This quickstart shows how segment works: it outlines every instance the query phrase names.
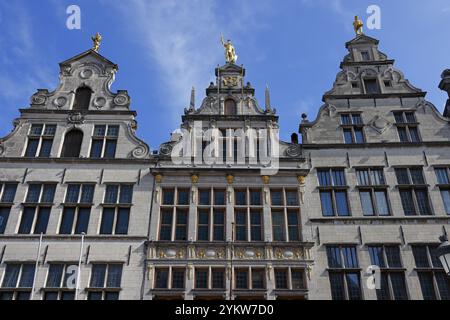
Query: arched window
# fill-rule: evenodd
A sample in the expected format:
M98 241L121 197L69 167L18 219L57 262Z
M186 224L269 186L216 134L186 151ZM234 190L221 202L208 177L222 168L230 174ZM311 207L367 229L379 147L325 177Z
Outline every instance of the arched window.
M87 110L89 109L92 92L92 90L88 87L79 87L76 92L75 99L73 107L73 110Z
M75 129L70 131L65 135L65 136L63 148L62 152L61 157L66 158L79 158L80 154L83 137L83 132L79 130Z
M236 115L237 113L237 107L236 102L232 99L227 99L225 102L225 115Z

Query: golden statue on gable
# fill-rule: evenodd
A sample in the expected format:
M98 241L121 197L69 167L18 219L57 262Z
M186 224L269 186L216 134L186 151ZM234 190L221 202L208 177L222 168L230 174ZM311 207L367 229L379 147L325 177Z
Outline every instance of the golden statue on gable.
M101 44L102 38L102 36L97 32L95 36L96 37L92 37L93 45L92 51L98 52Z
M362 20L360 20L358 16L355 16L355 19L353 23L354 28L356 35L362 35L363 33L363 28L364 24L363 24Z
M227 40L227 42L224 41L223 34L221 37L222 46L223 45L225 49L225 54L226 62L229 63L236 63L238 57L236 54L236 52L234 47L232 44L231 40Z

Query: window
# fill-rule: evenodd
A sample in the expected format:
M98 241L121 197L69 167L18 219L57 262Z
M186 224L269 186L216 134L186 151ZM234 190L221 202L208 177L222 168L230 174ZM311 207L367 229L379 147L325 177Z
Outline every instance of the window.
M0 234L5 234L6 227L9 217L12 205L13 205L18 184L16 183L0 183Z
M236 115L237 113L237 107L236 102L232 99L227 99L225 102L225 115Z
M273 241L301 241L300 232L301 226L299 212L299 207L298 190L284 189L279 190L275 189L270 189L271 197L272 228L273 236Z
M63 146L61 157L66 158L79 158L81 150L81 147L83 139L83 132L80 130L75 129L66 133Z
M371 245L368 249L372 264L381 268L381 288L376 290L378 300L407 300L408 298L407 289L405 279L404 271L402 268L402 264L400 254L400 250L398 245Z
M34 158L32 157L48 158L50 157L51 151L56 130L56 125L44 124L32 124L28 136L28 140L27 147L25 153L25 157Z
M262 290L266 288L265 269L257 268L238 268L240 269L235 269L234 273L235 277L235 289L248 290L258 290L258 289Z
M75 290L70 289L68 288L73 288L76 284L76 277L72 276L76 274L76 265L70 265L54 263L50 263L46 283L44 290L44 300L75 300Z
M220 290L225 290L225 270L221 268L215 268L209 267L207 268L196 268L195 273L195 289Z
M450 185L449 172L449 168L447 167L443 167L441 168L435 168L435 171L440 191L444 206L445 212L450 215Z
M383 83L384 81L384 86L388 88L392 87L392 82L389 80L384 80Z
M91 99L92 91L90 88L86 87L82 87L78 88L75 95L75 99L73 107L73 110L88 110L89 108Z
M362 61L370 61L371 59L370 60L370 55L368 51L361 51L361 55Z
M363 128L364 127L362 119L361 114L341 114L341 125L343 129L344 137L344 141L346 144L361 143L365 143Z
M432 215L431 205L429 201L428 191L428 187L425 183L422 167L412 167L410 168L396 168L395 170L397 178L399 191L403 208L405 215Z
M323 216L327 217L334 216L349 216L350 214L347 196L347 189L344 169L318 169L319 189Z
M211 189L199 189L198 205L197 238L200 241L225 241L225 194L223 190ZM189 190L186 190L187 195L189 195Z
M103 209L102 219L100 229L100 234L107 234L124 235L128 234L129 220L133 194L133 185L128 184L114 185L111 184L106 186Z
M329 269L329 276L333 300L362 300L360 277L360 271L357 257L356 246L327 246L327 253Z
M235 192L235 221L234 240L239 241L263 241L263 226L262 193L261 189L237 189Z
M56 188L56 184L30 184L28 190L28 191L22 214L18 232L20 234L45 234L46 232L52 205L54 200L54 196Z
M390 211L388 203L387 188L382 168L372 168L368 169L357 169L356 171L358 182L358 186L360 197L363 213L366 216L386 216L390 215Z
M379 89L378 83L376 79L364 79L364 84L366 92L366 94L380 94L380 87Z
M414 112L394 112L395 124L396 125L400 141L401 142L419 142L421 141L418 129L418 124Z
M119 125L96 125L94 128L94 133L92 139L90 158L106 158L110 159L115 157L117 145L117 141L119 133Z
M169 267L171 268L155 268L155 276L154 289L185 289L185 269L179 268L175 268Z
M160 214L160 225L159 240L164 241L187 241L188 216L190 200L190 189L174 189L164 188L162 194L162 202ZM200 215L201 211L199 211L199 219Z
M417 274L419 279L420 285L424 300L450 300L450 280L446 274L436 254L437 245L413 245L412 248L413 254L415 261Z
M122 274L123 265L119 264L96 264L92 264L90 283L88 290L88 300L118 300L121 286Z
M67 188L63 212L60 225L59 234L67 234L65 235L87 233L94 193L95 185L87 184L69 184Z
M305 275L303 269L285 268L274 268L275 282L275 290L306 290L305 281Z
M0 300L30 300L31 291L33 284L34 275L35 271L35 264L26 264L12 263L6 265L2 283L2 291L0 291Z

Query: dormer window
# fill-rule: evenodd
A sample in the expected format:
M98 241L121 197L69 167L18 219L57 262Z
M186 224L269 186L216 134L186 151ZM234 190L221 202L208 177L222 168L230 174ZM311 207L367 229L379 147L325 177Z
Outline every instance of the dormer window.
M366 94L380 94L380 89L377 82L377 79L373 78L368 78L370 79L364 79L364 83Z
M90 156L92 158L105 158L110 159L115 158L116 150L117 146L117 142L119 131L119 125L97 125L94 129L94 133L93 135Z
M73 107L73 110L88 110L89 108L91 99L92 91L89 87L81 87L79 88L78 88L75 95L75 99Z
M368 51L361 51L361 55L362 61L370 61L371 59L370 60L370 55Z
M392 87L392 82L389 80L384 80L384 86L387 87Z
M236 102L232 99L227 99L225 102L225 115L236 115L237 113L237 107Z
M27 147L25 153L25 157L32 157L49 158L56 130L56 125L42 124L33 124L31 127L28 138L28 142Z

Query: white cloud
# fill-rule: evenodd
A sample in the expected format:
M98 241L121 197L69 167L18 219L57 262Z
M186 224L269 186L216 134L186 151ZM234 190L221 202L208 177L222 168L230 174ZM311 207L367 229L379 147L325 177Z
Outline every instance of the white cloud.
M188 106L190 90L193 85L197 88L197 93L201 93L210 81L214 81L213 68L219 63L224 63L223 50L220 43L220 34L223 33L225 38L231 38L236 46L247 36L239 33L244 30L249 33L253 30L264 26L263 19L259 20L254 17L265 9L264 2L258 2L259 9L255 9L255 4L249 1L241 1L236 4L231 1L220 9L218 2L201 0L179 1L174 0L156 1L134 0L125 2L115 2L114 5L118 12L126 17L122 20L131 23L134 40L143 46L143 50L147 50L150 65L157 65L159 76L167 87L168 92L162 93L168 97L167 102L170 109L170 119L174 126L180 122L180 115L184 107ZM105 1L105 5L111 3Z

